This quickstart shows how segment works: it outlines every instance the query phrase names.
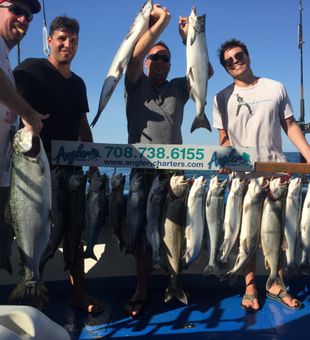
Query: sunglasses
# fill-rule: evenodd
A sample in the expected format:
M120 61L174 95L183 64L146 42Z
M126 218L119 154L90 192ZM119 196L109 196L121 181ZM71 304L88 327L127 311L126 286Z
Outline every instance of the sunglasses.
M241 51L237 53L232 57L228 58L229 59L224 60L224 64L226 68L231 68L233 67L235 62L234 60L238 61L236 62L244 61L244 60L246 56L244 52Z
M0 5L0 8L6 8L10 11L9 12L18 17L23 16L24 16L27 22L31 22L33 18L33 14L25 9L21 7L16 4L12 4L7 6L5 5Z
M166 63L170 63L170 57L166 55L158 54L151 54L146 58L152 61L161 61Z

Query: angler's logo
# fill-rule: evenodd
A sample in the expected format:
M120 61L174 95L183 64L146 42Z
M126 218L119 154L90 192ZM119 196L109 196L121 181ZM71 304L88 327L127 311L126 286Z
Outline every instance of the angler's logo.
M215 151L212 155L212 156L208 164L209 169L213 168L212 167L212 166L222 168L226 167L247 166L251 166L250 155L244 152L242 154L238 153L236 149L233 148L229 153L224 155L219 153Z
M69 165L73 165L78 162L92 161L96 161L100 159L101 158L99 150L93 147L89 150L85 149L85 145L84 144L80 144L76 150L74 150L67 152L65 151L65 147L63 146L60 147L57 154L53 159L53 163L56 164L61 164L65 163Z

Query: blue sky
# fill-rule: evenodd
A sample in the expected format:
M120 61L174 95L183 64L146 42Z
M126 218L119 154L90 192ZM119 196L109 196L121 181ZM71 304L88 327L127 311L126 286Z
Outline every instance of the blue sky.
M206 13L206 33L209 55L215 74L208 84L206 114L212 122L212 101L216 93L230 83L231 79L219 63L217 55L217 50L221 43L233 37L245 42L250 52L252 67L255 75L277 79L285 84L297 117L300 113L300 75L299 50L297 46L299 15L299 0L166 0L160 3L169 9L172 19L161 37L170 47L172 53L171 70L168 78L184 76L186 71L186 52L178 33L178 15L189 15L193 5L196 6L198 15ZM78 52L72 64L72 70L83 78L86 84L90 109L89 120L91 122L97 111L100 93L104 78L115 54L144 0L90 0L86 1L76 0L45 0L47 23L47 27L55 16L64 14L77 19L81 27ZM127 131L124 100L124 83L123 77L93 130L94 140L99 143L127 143ZM203 128L190 133L190 128L196 112L194 104L190 99L185 108L182 132L184 144L198 144L213 145L218 144L218 134L216 130L211 133ZM310 122L310 78L310 0L303 0L303 34L306 42L303 46L304 58L304 87L306 111L305 121ZM35 16L28 32L21 45L21 60L30 57L43 57L42 30L43 17L42 12ZM288 139L284 134L283 139L283 151L296 151ZM10 58L13 66L17 64L16 52L12 51ZM306 137L310 143L310 136Z

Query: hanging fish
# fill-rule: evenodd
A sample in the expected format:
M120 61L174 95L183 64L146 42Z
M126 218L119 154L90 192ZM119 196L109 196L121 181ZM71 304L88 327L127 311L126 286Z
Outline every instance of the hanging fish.
M185 253L183 257L182 264L182 268L188 268L199 256L203 240L204 233L205 229L205 201L206 179L202 176L198 176L200 177L194 179L190 189L187 201L187 214L185 232Z
M208 263L205 267L203 273L206 275L214 275L219 276L220 274L219 262L220 252L220 247L223 241L223 230L224 208L224 196L227 184L227 179L220 181L218 176L213 176L210 181L209 189L207 194L206 203L206 214L207 226L206 230L207 234L207 239L209 242L209 259Z
M148 0L143 6L138 13L125 38L118 49L110 67L106 76L101 92L98 110L96 115L94 119L91 124L92 127L94 127L99 118L101 113L104 109L113 93L119 81L126 70L127 65L129 61L133 50L137 42L144 32L148 29L149 25L149 20L151 11L153 7L153 3L152 0Z
M190 181L185 179L185 177L181 175L173 175L170 180L170 188L167 197L167 202L162 233L163 235L163 256L166 261L166 265L170 276L170 282L165 294L165 303L175 297L184 304L188 304L188 299L186 294L179 279L179 275L181 270L181 259L183 255L184 241L184 230L186 222L186 198L190 185Z
M269 272L269 276L266 283L266 290L268 291L274 283L278 283L285 291L286 287L282 279L278 273L279 267L280 249L282 240L283 210L288 184L287 182L281 182L281 178L276 178L271 180L269 186L270 190L264 201L261 224L261 240L262 248L265 260L265 265Z

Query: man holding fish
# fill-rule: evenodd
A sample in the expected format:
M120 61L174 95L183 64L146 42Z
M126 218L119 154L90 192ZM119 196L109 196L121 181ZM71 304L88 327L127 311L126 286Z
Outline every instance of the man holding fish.
M26 129L31 132L34 137L38 135L43 125L42 121L48 117L47 115L41 115L28 104L18 93L15 88L15 83L8 57L9 51L22 40L27 31L34 14L39 12L41 8L39 1L35 0L12 0L10 1L0 0L0 239L2 243L5 242L0 248L0 267L10 271L10 264L9 259L10 247L13 236L11 227L4 222L4 211L8 200L11 172L12 148L12 138L18 127L19 123L18 114L23 121Z
M136 43L128 65L125 79L126 97L126 110L128 126L128 143L173 144L182 144L181 126L183 118L183 111L190 94L190 82L185 76L168 81L167 77L170 69L171 54L169 49L165 43L161 41L156 43L157 39L167 26L171 18L169 10L159 4L154 4L151 12L149 28ZM137 242L135 254L136 259L137 279L136 291L125 307L125 312L132 317L137 317L143 309L147 299L149 274L152 270L152 255L149 247L145 245L145 226ZM142 173L144 190L148 192L156 174L155 170L144 170L132 169L132 176L138 172ZM189 23L188 18L180 16L179 21L179 31L182 41L186 41ZM209 72L208 76L212 77L213 71L209 66ZM146 74L142 71L145 65ZM163 172L170 177L168 172Z
M218 93L214 99L214 108L213 112L214 122L213 126L219 130L219 141L222 146L255 147L257 155L257 161L267 161L282 162L286 160L282 151L281 126L289 138L306 160L310 164L310 148L301 130L294 119L294 113L285 89L284 85L279 82L269 79L256 76L252 72L248 50L244 43L233 39L222 44L218 52L221 64L233 79L233 83ZM255 280L255 255L247 260L242 268L244 273L246 287L241 306L247 310L256 311L260 308ZM281 269L279 275L273 274L274 278L272 282L268 280L266 287L266 296L275 300L292 309L298 309L303 306L299 301L287 293L282 278ZM261 238L265 237L264 231L266 218L263 218ZM267 256L268 249L263 250L270 269L271 261ZM271 185L268 197L272 195ZM268 212L267 207L263 213ZM254 174L254 177L262 175Z
M78 140L88 142L93 142L92 134L87 120L88 104L85 82L71 70L71 63L75 56L78 48L79 34L79 24L76 19L63 16L54 18L51 23L48 41L50 53L47 59L36 58L26 59L13 71L18 89L25 98L41 111L49 114L49 118L41 132L41 137L50 162L51 162L51 140ZM53 256L62 241L65 266L65 270L69 270L73 294L71 304L89 313L95 313L103 311L102 303L87 295L85 287L84 270L84 260L81 247L81 235L84 224L86 177L80 167L65 167L51 166L52 188L52 212L54 225L52 229L49 244L41 260L40 269L42 273L46 263Z

